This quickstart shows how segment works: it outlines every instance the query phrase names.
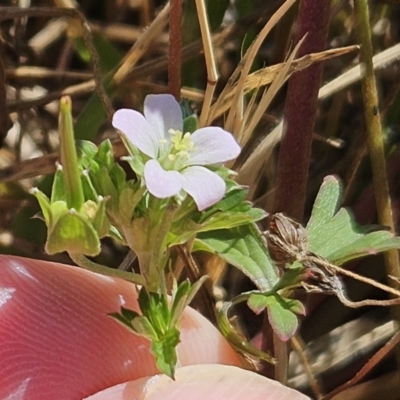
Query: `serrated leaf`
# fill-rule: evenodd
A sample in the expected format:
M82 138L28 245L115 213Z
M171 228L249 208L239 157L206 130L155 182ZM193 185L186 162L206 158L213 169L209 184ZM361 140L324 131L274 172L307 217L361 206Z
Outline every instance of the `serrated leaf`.
M382 231L370 232L375 227L369 226L363 227L358 225L355 221L350 211L344 208L337 211L340 200L341 189L338 179L332 176L327 176L322 185L315 201L311 217L307 225L308 238L309 242L309 250L325 258L336 265L340 265L350 260L371 254L375 254L393 248L400 248L400 239L395 237L390 233L386 231Z
M341 265L350 260L362 257L369 254L374 255L380 252L395 248L400 248L400 237L394 237L389 231L378 231L369 233L346 246L342 247L327 257L333 263L337 265Z
M366 230L355 223L349 211L343 208L342 208L328 221L324 225L320 225L319 232L314 235L308 237L309 241L309 250L329 260L329 255L349 244L364 236Z
M241 270L244 274L248 276L260 290L265 292L271 290L278 281L279 277L277 271L271 261L265 244L261 237L261 233L255 224L248 224L233 228L200 233L195 240L193 251L202 250L218 255L226 261Z

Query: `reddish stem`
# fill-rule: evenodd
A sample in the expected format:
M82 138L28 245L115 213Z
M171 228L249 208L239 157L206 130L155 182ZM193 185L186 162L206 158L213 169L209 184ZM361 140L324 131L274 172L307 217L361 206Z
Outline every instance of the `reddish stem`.
M169 30L170 29L169 37L170 41L169 50L168 73L168 81L169 91L179 102L180 98L181 82L182 46L182 0L171 0L170 3Z
M323 65L319 63L293 75L289 83L284 115L286 123L286 131L283 137L279 157L277 179L277 188L274 207L275 212L281 211L298 220L302 220L305 205L309 165L310 161L313 129L318 105L318 95ZM307 54L324 50L326 46L330 11L330 0L302 0L300 4L298 22L297 41L307 35L299 51L299 57Z

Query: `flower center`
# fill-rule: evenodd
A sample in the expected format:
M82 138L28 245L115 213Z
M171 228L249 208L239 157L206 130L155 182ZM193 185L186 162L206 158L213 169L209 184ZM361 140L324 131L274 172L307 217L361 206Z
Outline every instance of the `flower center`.
M186 163L190 158L190 151L194 149L194 144L190 137L190 133L188 132L184 134L177 130L170 129L168 132L171 135L170 144L167 148L165 145L165 139L163 139L163 143L160 143L160 147L161 151L160 154L159 161L165 170L180 170L184 167Z

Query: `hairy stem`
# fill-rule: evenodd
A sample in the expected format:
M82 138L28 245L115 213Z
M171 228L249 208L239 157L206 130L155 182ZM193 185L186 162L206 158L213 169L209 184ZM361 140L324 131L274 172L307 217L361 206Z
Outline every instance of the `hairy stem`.
M169 92L174 96L177 101L180 101L181 79L182 48L182 0L171 0L170 3L169 26L169 46L168 69L168 80Z
M294 74L289 81L288 92L285 107L284 116L286 123L286 131L282 139L278 165L276 193L273 212L282 211L300 221L303 217L307 187L308 173L310 161L313 132L318 102L318 94L322 72L322 64L316 64L303 71ZM330 5L330 0L301 0L299 9L298 20L297 42L307 35L299 51L298 57L325 49L328 32ZM275 376L283 383L286 379L286 367L288 360L287 345L274 339L274 354L280 356L275 370ZM263 339L263 346L267 345L268 338ZM265 325L269 323L266 319Z
M313 131L318 102L318 94L323 66L320 62L302 71L295 73L289 81L288 92L285 107L284 116L286 123L286 131L283 137L279 157L277 180L277 189L275 198L274 211L281 211L300 221L302 220L306 196L309 164L310 160ZM320 51L325 49L329 23L330 0L301 0L300 5L298 23L297 42L307 35L298 53L298 57Z
M129 272L107 267L92 261L82 254L73 253L69 253L69 255L72 260L78 266L89 271L97 273L108 276L120 278L142 286L145 284L144 278L139 274Z

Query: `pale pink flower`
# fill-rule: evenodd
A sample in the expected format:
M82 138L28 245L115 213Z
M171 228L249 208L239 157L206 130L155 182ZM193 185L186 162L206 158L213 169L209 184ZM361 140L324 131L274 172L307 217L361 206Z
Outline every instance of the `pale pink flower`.
M178 103L171 94L147 95L144 104L144 116L136 111L128 109L118 110L114 115L112 123L114 127L120 130L136 148L149 158L144 165L144 178L147 190L154 196L158 198L168 198L179 194L182 190L192 197L200 211L216 203L224 197L226 186L224 179L204 166L219 164L235 158L240 154L240 148L230 133L218 127L207 127L198 129L191 134L183 132L183 121L181 109Z

